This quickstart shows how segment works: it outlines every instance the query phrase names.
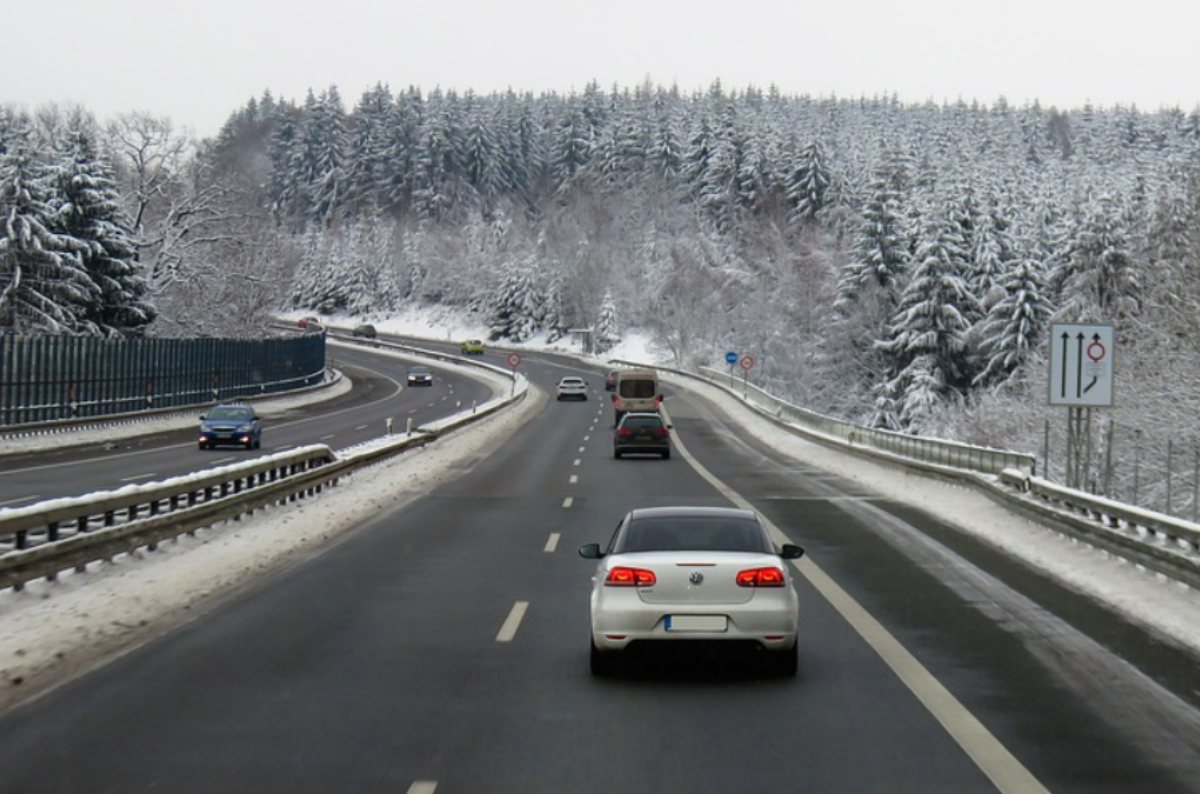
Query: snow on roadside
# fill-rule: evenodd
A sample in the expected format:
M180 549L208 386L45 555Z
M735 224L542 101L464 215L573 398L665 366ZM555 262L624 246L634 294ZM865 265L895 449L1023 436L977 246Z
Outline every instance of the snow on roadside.
M400 508L461 473L460 463L497 447L546 403L545 394L531 386L525 399L515 407L484 419L464 432L454 433L434 443L357 472L344 484L324 492L321 496L224 524L161 545L157 551L118 556L112 563L93 563L85 574L63 573L56 582L34 581L22 591L0 590L0 711L114 653L141 644L200 614L240 587L288 563L319 551L339 535L369 519Z
M784 454L864 486L892 500L917 507L998 548L1035 569L1042 570L1075 591L1109 605L1131 621L1175 641L1200 657L1200 591L1187 587L1013 513L973 489L851 456L780 430L778 426L746 408L741 401L716 388L674 375L663 380L703 395L732 416L755 437Z

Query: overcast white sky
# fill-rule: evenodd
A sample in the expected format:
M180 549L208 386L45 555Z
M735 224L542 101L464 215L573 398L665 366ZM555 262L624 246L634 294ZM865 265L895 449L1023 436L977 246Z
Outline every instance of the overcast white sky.
M102 119L133 109L164 115L202 135L213 135L230 112L266 88L281 97L303 99L305 89L337 85L349 110L368 85L471 88L480 93L506 89L571 91L592 80L631 86L645 79L687 90L705 87L717 77L731 87L778 85L785 93L848 96L895 92L905 101L1006 98L1017 105L1036 98L1046 106L1135 104L1146 111L1173 104L1190 111L1200 103L1200 49L1194 40L1200 21L1200 3L1186 0L892 0L587 0L384 0L205 0L49 0L21 5L19 16L5 0L7 21L21 25L4 37L6 78L0 101L33 107L46 102L79 101Z

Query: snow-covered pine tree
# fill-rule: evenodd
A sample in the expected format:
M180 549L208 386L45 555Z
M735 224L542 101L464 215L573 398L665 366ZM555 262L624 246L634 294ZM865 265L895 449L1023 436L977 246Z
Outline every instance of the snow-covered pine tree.
M854 257L843 267L838 281L835 307L844 310L856 301L861 291L872 287L894 296L899 280L904 277L910 265L910 242L905 231L906 221L902 206L902 196L890 168L884 167L878 172L871 186L869 198L862 211L863 219L854 249Z
M491 300L489 325L491 339L508 339L514 342L526 341L537 332L537 315L543 302L533 276L526 263L509 262L501 283Z
M109 165L100 159L92 134L79 119L66 133L62 162L55 170L60 209L57 215L60 232L80 242L78 253L84 268L100 290L99 300L89 304L85 319L105 334L133 335L142 333L155 318L157 313L150 298L133 238L132 222L124 208Z
M791 206L789 214L789 222L797 226L815 219L827 204L827 196L832 180L823 146L820 140L814 138L799 154L794 165L786 175L785 189Z
M82 264L81 255L88 247L87 243L56 231L61 223L53 176L36 157L30 146L28 129L19 122L11 132L7 150L0 157L0 211L5 221L0 230L0 330L17 333L50 333L97 334L101 330L87 318L97 311L103 295Z
M1124 225L1125 216L1118 201L1110 195L1104 195L1087 207L1081 222L1074 230L1066 258L1050 277L1060 298L1058 315L1079 322L1116 322L1136 316L1140 309L1142 288L1139 268L1130 251L1128 232Z
M345 172L347 142L346 116L336 86L331 86L319 99L312 115L308 118L307 140L314 158L311 187L313 219L327 224L333 221L337 213L341 212L346 178Z
M577 173L583 170L590 160L593 143L592 128L578 107L574 107L565 112L558 124L552 152L550 166L557 191L565 191L573 182Z
M927 415L924 409L930 405L929 389L935 390L937 399L950 399L963 393L967 387L965 336L970 327L964 313L974 310L975 302L962 277L966 257L957 225L951 220L941 220L930 228L918 251L918 262L901 298L899 307L887 329L887 338L876 343L876 348L890 359L890 371L896 373L887 389L899 407L899 421L904 428L916 428Z
M618 321L615 301L610 290L606 290L599 310L594 331L594 349L597 354L606 352L619 344L622 338Z
M985 350L989 358L985 368L973 380L974 384L989 385L1002 384L1016 375L1030 358L1035 355L1048 330L1048 323L1051 312L1043 294L1043 279L1040 263L1030 259L1010 261L1000 283L1005 297L992 307L982 326Z

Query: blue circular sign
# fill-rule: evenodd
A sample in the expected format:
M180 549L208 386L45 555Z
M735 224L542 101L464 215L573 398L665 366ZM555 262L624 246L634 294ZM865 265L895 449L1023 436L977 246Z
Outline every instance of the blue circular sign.
M730 351L725 354L725 362L731 365L737 363L739 357L737 352L733 351Z

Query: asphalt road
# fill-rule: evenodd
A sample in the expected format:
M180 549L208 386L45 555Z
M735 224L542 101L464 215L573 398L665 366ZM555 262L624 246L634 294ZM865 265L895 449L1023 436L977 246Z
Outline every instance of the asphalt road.
M75 792L723 792L727 791L896 792L1027 790L1030 779L1052 791L1170 792L1198 790L1197 736L1184 733L1200 690L1196 662L1155 644L1087 602L973 543L931 518L748 442L724 416L700 399L675 393L666 400L679 438L699 464L809 550L809 558L888 631L977 723L920 698L813 580L801 580L801 672L795 680L765 676L751 657L665 654L637 658L621 677L596 681L588 672L587 602L593 563L574 554L581 543L606 540L624 512L637 506L729 503L680 453L669 460L611 458L611 410L605 400L550 404L508 443L423 499L364 525L311 562L271 577L221 608L64 686L0 719L0 791ZM967 751L983 732L1029 777L1007 771L992 779ZM543 387L579 366L531 354L521 368Z
M402 431L410 417L416 426L454 413L490 397L489 387L452 369L429 364L435 375L432 387L406 387L407 362L378 355L370 350L329 346L329 361L353 380L353 390L331 400L264 414L261 450L229 448L198 450L194 428L131 438L83 447L67 447L36 453L0 457L0 507L13 507L51 498L84 494L134 483L155 481L209 467L247 460L270 452L322 442L337 450L382 435L386 420L392 417L396 431Z

